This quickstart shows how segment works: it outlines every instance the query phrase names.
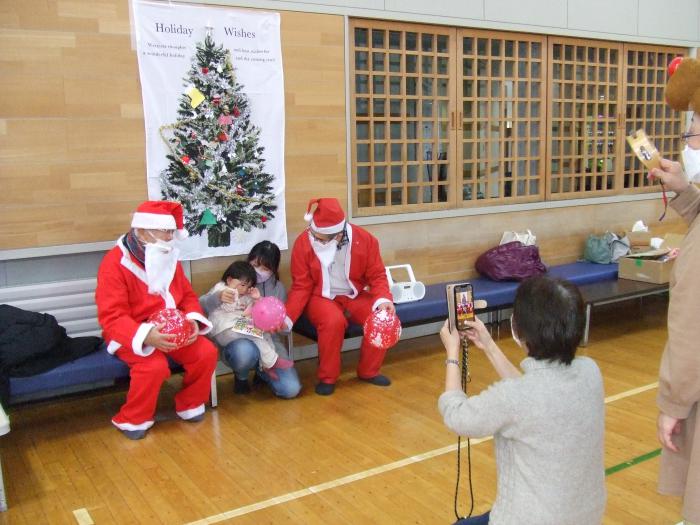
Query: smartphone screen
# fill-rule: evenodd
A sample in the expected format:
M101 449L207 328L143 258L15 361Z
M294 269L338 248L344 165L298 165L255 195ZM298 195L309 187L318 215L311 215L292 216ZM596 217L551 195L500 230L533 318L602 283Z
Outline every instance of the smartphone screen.
M475 317L474 314L474 310L472 286L470 284L456 285L454 291L454 295L455 325L458 330L462 331L468 329L464 321L473 321Z

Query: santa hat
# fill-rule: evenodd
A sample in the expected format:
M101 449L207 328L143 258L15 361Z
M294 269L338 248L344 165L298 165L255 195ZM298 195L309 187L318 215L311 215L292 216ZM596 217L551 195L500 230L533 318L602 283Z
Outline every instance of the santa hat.
M336 198L320 198L318 199L311 199L307 207L307 211L303 218L307 221L310 221L310 227L315 232L323 234L329 234L338 233L342 230L345 223L345 214L339 202ZM315 203L316 207L312 214L311 209Z
M184 239L188 236L188 232L184 229L183 214L183 209L180 203L169 201L147 201L138 206L131 223L131 228L176 230L174 236L178 240Z

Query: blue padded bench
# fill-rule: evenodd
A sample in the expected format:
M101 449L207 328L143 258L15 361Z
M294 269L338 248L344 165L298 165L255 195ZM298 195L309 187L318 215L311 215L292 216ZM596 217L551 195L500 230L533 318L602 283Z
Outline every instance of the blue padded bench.
M59 392L69 392L71 387L79 385L107 385L112 384L114 380L129 377L129 371L128 366L116 357L108 354L104 343L97 351L43 373L26 377L10 377L10 392L13 399L26 399L38 394L54 391Z
M54 394L59 395L84 390L88 384L90 389L114 385L116 380L129 379L129 369L127 365L115 356L108 353L106 349L104 342L97 351L70 362L61 365L44 373L26 377L10 377L10 386L11 402L16 402L21 400L50 397ZM170 368L173 373L183 373L182 367L169 359ZM216 395L215 390L212 394L212 406L216 406Z
M448 314L445 290L445 286L450 282L445 282L426 286L426 294L422 300L408 303L396 304L396 311L404 327L408 327L446 318ZM617 264L602 265L583 261L550 267L547 274L551 276L566 279L584 289L588 284L617 280L618 268ZM486 311L495 311L512 305L515 297L515 292L519 283L515 282L498 282L482 277L469 280L473 287L475 299L485 300L488 304ZM294 332L316 341L317 337L315 329L304 315L294 324ZM345 334L346 338L362 336L362 327L351 323Z
M54 316L70 337L89 336L101 336L101 329L97 321L97 310L93 300L97 280L93 278L23 286L0 288L0 303L9 304L25 310L49 313ZM129 378L129 367L116 357L109 354L104 344L97 351L43 373L27 377L12 377L9 382L11 403L44 398L113 385L118 380ZM211 406L217 406L215 373L212 378ZM183 368L171 361L170 366L172 373L182 372Z

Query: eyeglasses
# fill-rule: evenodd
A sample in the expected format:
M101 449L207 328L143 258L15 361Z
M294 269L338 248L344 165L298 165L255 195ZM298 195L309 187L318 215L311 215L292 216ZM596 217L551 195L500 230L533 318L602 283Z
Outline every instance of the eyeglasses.
M689 138L693 137L700 136L700 133L693 133L687 132L681 134L680 137L683 141L687 141Z
M325 245L327 244L336 238L339 234L335 234L328 238L323 237L319 237L316 233L309 229L309 232L313 239L320 243L320 244Z

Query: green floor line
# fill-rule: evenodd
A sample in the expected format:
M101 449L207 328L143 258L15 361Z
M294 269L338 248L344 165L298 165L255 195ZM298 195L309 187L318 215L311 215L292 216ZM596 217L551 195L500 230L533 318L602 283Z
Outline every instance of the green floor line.
M606 476L610 475L640 463L658 456L662 453L660 448L648 453L619 464L608 468L605 471Z

